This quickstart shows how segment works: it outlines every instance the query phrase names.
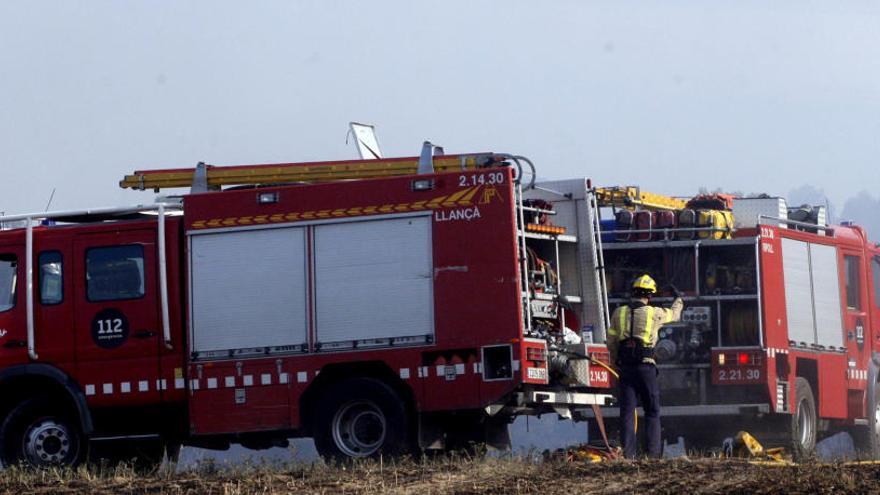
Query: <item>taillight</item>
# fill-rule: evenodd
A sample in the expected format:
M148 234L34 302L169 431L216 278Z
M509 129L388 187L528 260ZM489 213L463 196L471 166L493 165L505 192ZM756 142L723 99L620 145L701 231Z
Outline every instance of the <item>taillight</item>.
M763 352L734 352L722 353L724 352L717 354L717 364L720 366L754 366L761 365L763 361Z
M546 362L546 350L542 347L527 347L526 350L526 356L527 360L535 362Z

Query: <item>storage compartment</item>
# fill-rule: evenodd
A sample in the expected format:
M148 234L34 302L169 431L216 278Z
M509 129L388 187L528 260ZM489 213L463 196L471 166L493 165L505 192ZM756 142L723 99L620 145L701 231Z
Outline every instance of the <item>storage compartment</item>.
M837 258L837 249L833 246L782 238L783 269L786 303L786 311L789 337L794 345L805 347L819 346L832 349L846 347L843 338L839 269Z
M736 228L753 228L758 226L758 216L764 216L783 219L787 219L787 206L785 200L779 197L760 197L756 198L734 198L733 202L732 211ZM777 224L782 228L786 224Z
M701 248L700 271L701 293L708 295L724 295L757 294L757 281L755 249L753 245L740 245L726 246L722 245L708 246Z
M749 300L747 301L726 301L721 304L721 341L724 346L750 346L759 344L759 326L757 302Z
M646 273L650 274L660 288L668 284L674 284L680 291L691 292L695 290L694 250L691 246L659 249L653 248L610 250L606 250L604 254L609 297L614 298L628 297L632 281L637 277Z
M192 235L190 243L192 338L192 351L198 355L228 357L229 353L239 354L306 350L307 339L306 282L305 228L297 227Z
M512 353L512 349L510 345L499 345L497 346L488 346L482 348L483 376L484 380L497 380L512 379L513 375Z
M425 343L433 336L433 268L431 234L431 216L412 217L318 225L314 227L314 249L316 350L372 346L386 346L398 343Z
M422 215L375 220L264 229L254 229L192 235L190 240L192 347L195 358L227 358L231 356L264 355L275 353L306 352L310 350L309 328L314 330L313 351L325 351L431 343L434 335L433 270L430 216ZM311 322L307 309L310 291L314 309ZM312 249L307 249L308 231L313 242ZM312 268L311 285L308 280L309 264Z
M660 330L658 343L655 350L655 358L659 364L706 364L710 362L712 348L719 347L760 345L760 330L755 241L752 237L727 241L704 241L654 247L642 247L634 242L628 245L615 244L604 251L611 308L629 302L630 283L637 276L648 272L656 281L660 292L651 304L668 305L671 300L670 294L663 291L664 286L672 284L685 294L686 299L681 321L667 324Z

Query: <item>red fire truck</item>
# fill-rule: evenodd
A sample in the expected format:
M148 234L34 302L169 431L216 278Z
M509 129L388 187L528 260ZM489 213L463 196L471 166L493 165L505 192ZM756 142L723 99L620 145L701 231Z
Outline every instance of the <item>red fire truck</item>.
M254 449L284 444L289 437L312 436L321 455L338 458L405 453L421 448L451 448L474 440L500 446L508 442L507 425L514 415L553 412L569 417L572 410L611 401L607 355L578 336L583 313L576 253L592 245L554 224L551 203L524 199L521 169L531 163L522 157L490 153L436 156L414 158L184 169L137 172L123 180L122 187L153 189L192 186L191 194L166 197L155 205L19 215L0 219L0 441L2 462L53 465L78 463L97 450L111 457L133 452L149 458L165 448L173 454L181 444L223 449L233 441ZM569 273L577 290L566 293Z
M697 445L721 445L721 440L741 429L750 429L766 440L790 446L796 457L809 456L822 434L849 430L858 448L869 455L880 456L880 397L877 390L880 341L880 247L867 239L865 231L856 225L826 225L823 207L788 207L782 197L718 198L729 202L717 216L722 222L685 226L674 219L695 213L685 201L644 192L637 187L583 188L584 179L540 184L525 195L554 202L557 223L582 238L595 240L595 246L583 246L582 273L599 272L599 276L585 279L583 331L602 343L610 308L627 303L630 280L649 272L661 286L671 283L686 294L682 321L662 328L655 352L660 374L663 427L670 441L681 435ZM618 411L609 408L604 415L614 421ZM656 297L656 304L672 298Z

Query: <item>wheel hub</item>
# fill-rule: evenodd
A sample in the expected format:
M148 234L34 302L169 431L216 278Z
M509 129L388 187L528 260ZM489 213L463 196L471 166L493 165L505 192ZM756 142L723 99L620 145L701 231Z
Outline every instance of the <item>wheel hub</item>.
M62 464L69 456L73 447L72 438L67 426L52 420L44 420L29 427L24 436L23 452L30 463L36 465L53 465Z
M386 423L384 413L373 402L354 402L343 407L335 414L332 424L332 433L335 444L345 455L352 457L364 457L372 455L378 451L384 442L386 434Z

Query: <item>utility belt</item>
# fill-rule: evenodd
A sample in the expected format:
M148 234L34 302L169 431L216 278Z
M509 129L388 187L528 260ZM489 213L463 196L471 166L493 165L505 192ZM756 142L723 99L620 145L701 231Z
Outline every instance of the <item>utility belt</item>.
M622 365L632 365L643 364L644 359L654 359L654 347L645 345L640 339L629 338L621 341L619 345L617 364Z

